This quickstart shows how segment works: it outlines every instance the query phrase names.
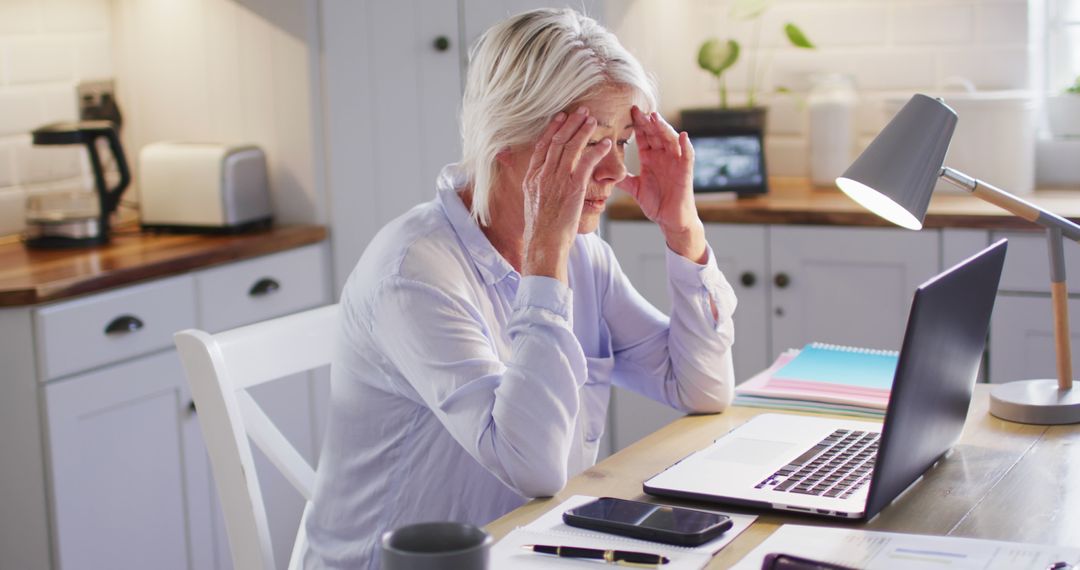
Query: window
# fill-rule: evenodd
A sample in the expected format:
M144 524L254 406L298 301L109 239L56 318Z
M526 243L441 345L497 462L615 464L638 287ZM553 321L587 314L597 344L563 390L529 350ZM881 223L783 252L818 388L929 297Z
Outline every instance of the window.
M1046 51L1046 80L1045 84L1048 94L1056 94L1072 84L1080 74L1080 0L1046 0L1046 24L1047 30L1045 47Z

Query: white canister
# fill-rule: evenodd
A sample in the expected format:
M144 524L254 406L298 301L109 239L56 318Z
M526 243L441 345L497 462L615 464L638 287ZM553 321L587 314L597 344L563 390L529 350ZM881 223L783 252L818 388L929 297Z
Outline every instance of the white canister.
M1029 194L1035 190L1035 161L1036 101L1031 93L1022 91L963 91L930 94L940 98L957 113L958 121L943 164L1014 194ZM909 98L890 100L887 104L887 115L892 117ZM936 186L937 191L964 192L940 179Z
M808 96L810 179L814 186L834 186L834 180L844 172L853 160L856 137L855 110L858 98L852 78L847 75L831 73L812 76L812 87Z

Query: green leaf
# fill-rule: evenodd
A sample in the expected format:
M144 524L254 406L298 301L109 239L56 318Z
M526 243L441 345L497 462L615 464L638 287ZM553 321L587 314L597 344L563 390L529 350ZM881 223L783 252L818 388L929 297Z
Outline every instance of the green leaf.
M732 5L731 11L731 15L734 19L743 20L749 20L758 17L773 5L773 0L735 0Z
M698 54L698 64L703 69L718 77L738 60L740 49L738 42L731 40L723 42L715 38L711 38L702 44Z
M792 23L786 23L784 27L785 34L791 43L795 46L801 48L812 49L816 47L806 36L801 29Z

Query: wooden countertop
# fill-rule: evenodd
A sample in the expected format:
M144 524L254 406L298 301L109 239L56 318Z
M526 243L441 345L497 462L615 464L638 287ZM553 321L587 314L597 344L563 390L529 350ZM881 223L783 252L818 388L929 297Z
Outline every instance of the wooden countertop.
M699 214L704 222L761 224L829 225L896 227L861 207L837 189L814 188L804 178L771 178L769 194L735 199L728 193L704 193L696 195ZM923 225L927 228L967 228L1032 230L1041 228L960 190L956 193L937 192L933 197ZM1039 190L1019 197L1058 215L1080 223L1080 190ZM607 214L609 220L645 220L637 205L628 195L622 194L608 203Z
M56 300L130 284L139 281L169 276L222 263L245 259L323 241L328 234L323 226L284 226L249 233L219 236L192 234L143 233L133 226L115 231L110 244L91 248L58 250L27 249L16 237L0 243L0 307L28 305Z

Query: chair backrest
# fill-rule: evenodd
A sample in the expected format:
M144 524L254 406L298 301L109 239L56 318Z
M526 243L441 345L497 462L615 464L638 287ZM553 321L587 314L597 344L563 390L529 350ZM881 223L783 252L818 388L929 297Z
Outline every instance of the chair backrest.
M247 391L253 386L330 364L337 329L338 305L331 305L214 334L192 328L176 333L174 339L185 369L209 455L216 485L221 501L234 566L238 570L275 568L267 517L248 437L254 441L276 467L310 504L314 482L314 470L271 421ZM301 521L289 567L296 568L299 555L306 546L304 525Z

